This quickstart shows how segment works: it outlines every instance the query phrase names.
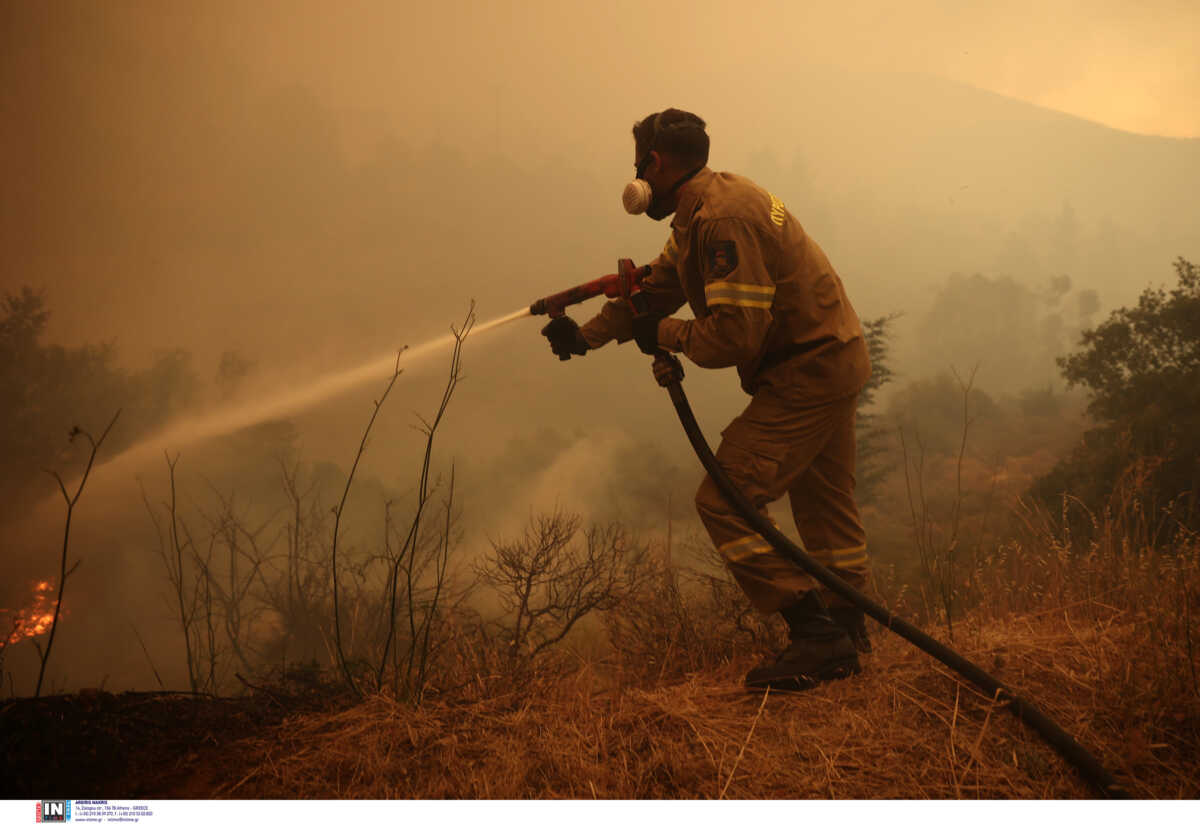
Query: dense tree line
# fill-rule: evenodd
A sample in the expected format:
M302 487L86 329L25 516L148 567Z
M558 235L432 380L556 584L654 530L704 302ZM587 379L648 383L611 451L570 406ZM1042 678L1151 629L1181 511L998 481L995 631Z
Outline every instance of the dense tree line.
M1035 495L1051 504L1063 493L1070 493L1096 514L1121 503L1116 498L1137 494L1143 507L1155 512L1169 506L1168 528L1186 527L1194 529L1200 522L1196 493L1200 488L1200 267L1180 257L1173 263L1178 282L1172 289L1153 287L1144 290L1135 306L1115 309L1105 321L1082 333L1081 350L1057 360L1062 373L1070 385L1085 387L1090 394L1089 411L1096 424L1066 459L1033 486Z
M123 409L119 426L113 429L107 448L111 456L163 423L169 416L197 399L201 386L189 352L177 349L160 352L148 367L133 372L117 366L115 345L108 343L69 347L46 343L43 339L49 314L43 294L27 286L12 294L6 294L0 307L0 468L0 519L53 489L53 482L42 470L67 466L79 445L69 444L68 434L75 425L99 433L117 409Z

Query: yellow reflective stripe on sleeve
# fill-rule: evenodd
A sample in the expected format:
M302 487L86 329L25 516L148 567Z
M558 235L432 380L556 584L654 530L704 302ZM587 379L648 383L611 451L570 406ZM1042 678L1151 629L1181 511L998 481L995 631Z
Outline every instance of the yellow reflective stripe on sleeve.
M719 545L718 550L723 557L732 562L740 562L757 555L766 554L773 551L771 546L757 534L753 534Z
M776 288L773 284L771 285L748 284L724 280L716 280L705 285L706 296L711 291L726 289L731 290L748 295L765 296L769 297L774 295Z
M673 231L667 241L662 251L661 256L664 262L673 265L676 261L678 252L678 248L674 236Z
M714 281L705 285L705 293L706 303L710 306L725 304L750 308L756 308L767 309L771 308L776 289L774 285L765 286L753 284L744 284L726 281Z
M772 301L761 299L750 299L741 297L737 297L721 294L710 297L705 301L709 307L721 305L729 305L738 307L768 310L772 307Z

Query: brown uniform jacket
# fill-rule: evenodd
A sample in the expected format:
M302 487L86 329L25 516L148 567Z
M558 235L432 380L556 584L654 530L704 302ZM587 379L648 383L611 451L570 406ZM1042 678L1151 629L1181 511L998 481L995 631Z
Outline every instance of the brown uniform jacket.
M736 366L744 389L751 395L765 389L792 403L819 404L859 391L871 372L861 324L830 261L779 199L746 178L705 168L681 187L670 238L641 284L651 309L669 316L688 302L696 319L664 318L658 327L659 346L682 353L701 367L712 368ZM615 338L621 343L631 338L630 309L623 301L610 301L581 331L593 349Z

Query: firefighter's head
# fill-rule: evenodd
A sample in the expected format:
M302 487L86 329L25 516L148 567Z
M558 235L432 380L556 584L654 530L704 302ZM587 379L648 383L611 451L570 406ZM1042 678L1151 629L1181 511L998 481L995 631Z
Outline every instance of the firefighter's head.
M632 214L644 213L656 220L661 220L676 209L678 188L707 164L709 144L704 121L692 113L673 108L649 115L633 125L637 177L626 186L623 198L625 209Z

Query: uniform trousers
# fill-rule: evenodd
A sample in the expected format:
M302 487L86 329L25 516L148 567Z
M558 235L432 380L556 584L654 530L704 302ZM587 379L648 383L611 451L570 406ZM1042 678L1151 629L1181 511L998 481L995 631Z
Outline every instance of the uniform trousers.
M715 457L736 488L765 515L767 505L786 494L805 550L857 589L864 589L870 577L865 533L855 499L855 417L857 394L819 405L799 405L765 390L755 394L747 408L725 430ZM706 476L695 497L700 517L725 562L753 605L765 614L790 606L819 584L760 537L725 499L716 484ZM849 603L831 593L824 592L828 606L845 606Z

